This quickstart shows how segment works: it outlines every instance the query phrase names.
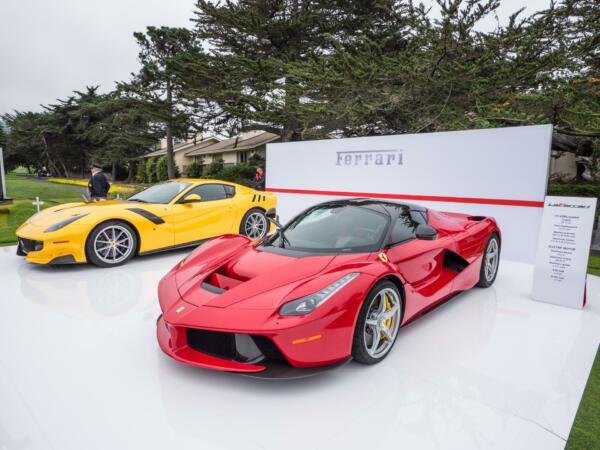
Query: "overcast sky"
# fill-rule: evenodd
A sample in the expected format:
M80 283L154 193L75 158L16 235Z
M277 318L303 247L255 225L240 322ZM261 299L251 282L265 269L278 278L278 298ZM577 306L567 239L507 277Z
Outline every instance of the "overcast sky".
M132 36L133 31L144 31L147 25L191 26L190 20L195 2L189 0L1 0L0 9L0 114L14 110L40 110L40 104L53 103L55 99L68 97L73 90L82 90L89 85L100 85L103 91L111 91L115 81L128 79L130 73L138 69L137 47ZM511 13L526 3L528 13L546 8L550 0L530 0L526 2L515 0L502 0L499 16L503 22ZM489 18L489 26L493 28L493 19ZM426 5L434 1L425 0Z

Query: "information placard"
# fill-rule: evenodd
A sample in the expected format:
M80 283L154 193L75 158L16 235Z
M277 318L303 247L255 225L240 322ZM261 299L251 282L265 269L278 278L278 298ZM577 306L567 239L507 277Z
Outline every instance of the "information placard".
M545 201L538 243L533 285L532 297L536 300L573 308L583 308L584 302L587 267L594 221L596 204L596 198L564 197L547 196Z

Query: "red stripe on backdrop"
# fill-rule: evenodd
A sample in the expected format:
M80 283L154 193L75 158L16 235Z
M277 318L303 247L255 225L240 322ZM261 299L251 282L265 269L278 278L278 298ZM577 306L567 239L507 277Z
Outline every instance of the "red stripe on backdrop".
M544 206L544 202L540 201L501 199L439 196L414 195L406 194L394 194L338 191L312 190L297 189L277 188L269 187L265 189L270 192L281 193L319 195L335 196L354 197L365 197L387 199L425 201L457 203L480 204L509 206L532 207L540 208Z

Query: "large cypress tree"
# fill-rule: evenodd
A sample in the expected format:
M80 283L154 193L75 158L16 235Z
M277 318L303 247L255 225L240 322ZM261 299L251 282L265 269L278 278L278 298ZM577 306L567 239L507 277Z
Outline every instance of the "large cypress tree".
M231 1L215 4L206 0L198 0L195 20L197 36L210 46L210 54L189 54L178 62L178 77L183 81L187 98L203 100L200 116L201 121L214 127L244 129L250 127L264 128L280 134L283 140L300 140L305 132L310 132L311 123L304 121L300 111L306 99L302 92L307 88L302 81L290 76L289 69L316 55L326 54L335 51L333 43L351 45L358 33L363 35L376 34L399 17L393 0L379 0L357 2L313 0L251 0Z
M176 174L173 151L174 143L174 137L186 137L189 126L190 114L181 95L181 80L175 74L174 65L178 57L187 52L192 52L196 47L195 37L191 31L184 28L156 27L148 27L146 33L133 33L140 49L139 58L142 65L141 70L135 74L130 82L121 84L119 88L123 92L127 93L140 100L140 105L146 106L146 112L153 117L155 121L162 124L167 143L168 173L169 178L174 178Z
M136 157L148 151L158 138L160 131L153 126L152 118L146 112L146 107L140 104L138 100L125 97L116 92L105 94L99 94L96 87L89 87L85 92L77 92L65 100L58 100L55 104L46 106L42 113L17 112L3 116L10 130L6 140L7 158L11 165L21 164L27 167L40 168L45 166L57 175L68 176L75 174L79 175L85 172L91 160L108 163L129 163L131 172L133 168L131 162Z

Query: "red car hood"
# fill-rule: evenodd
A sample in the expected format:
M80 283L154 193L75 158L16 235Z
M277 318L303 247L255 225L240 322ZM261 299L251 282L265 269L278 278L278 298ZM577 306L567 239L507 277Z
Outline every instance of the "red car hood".
M310 278L322 272L336 257L331 255L299 257L292 257L259 250L250 245L244 245L241 249L239 247L212 264L200 264L197 271L189 270L181 271L176 275L178 288L183 300L194 305L225 308L274 289ZM220 293L216 292L220 289L224 291ZM202 256L199 252L197 257Z

